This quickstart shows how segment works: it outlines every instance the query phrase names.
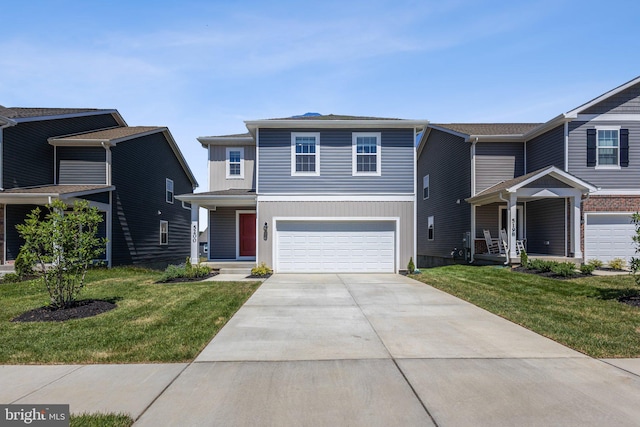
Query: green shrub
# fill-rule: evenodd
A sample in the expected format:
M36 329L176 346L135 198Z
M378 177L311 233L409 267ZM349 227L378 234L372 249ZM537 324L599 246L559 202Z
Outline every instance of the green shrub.
M529 268L529 263L528 256L525 250L522 250L520 253L520 258L521 266L525 268Z
M407 267L407 269L409 274L413 274L415 270L415 265L412 259L412 257L411 256Z
M16 283L22 281L19 275L15 273L6 273L2 278L2 282L7 283Z
M596 268L596 267L590 264L582 264L580 267L580 269L581 273L590 275L590 273L591 275Z
M264 263L266 262L261 262L261 264L251 269L251 275L254 276L261 277L270 275L274 272Z
M159 281L164 282L170 281L175 279L184 278L191 279L205 277L209 275L212 270L207 266L199 264L193 266L188 257L184 265L169 265L165 270Z
M37 260L36 256L31 252L25 249L26 248L21 248L15 260L14 266L15 272L20 279L25 279L35 274L34 268L36 264Z
M620 258L615 258L611 260L610 260L608 264L611 269L618 270L624 270L626 266L626 262L624 259Z
M603 266L604 265L602 261L598 259L592 259L588 261L587 264L593 266L595 270L596 269L601 269Z
M530 260L529 265L531 269L537 270L543 273L547 272L551 272L555 265L559 264L558 263L554 261L544 260L539 259L535 259L531 261Z
M576 269L576 264L569 262L563 262L561 263L556 263L551 267L551 271L555 274L564 277L571 277L577 274Z

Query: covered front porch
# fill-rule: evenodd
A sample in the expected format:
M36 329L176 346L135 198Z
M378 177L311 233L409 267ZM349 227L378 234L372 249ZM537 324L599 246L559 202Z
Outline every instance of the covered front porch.
M90 206L97 208L103 214L104 222L98 227L98 235L107 239L104 260L110 268L112 249L111 239L112 227L112 207L111 192L115 190L115 186L103 185L46 185L25 188L18 188L8 189L0 192L0 213L2 220L2 225L0 229L0 264L12 264L24 242L14 227L18 224L23 223L27 216L35 207L48 205L55 199L61 199L66 205L71 205L77 200L82 199L88 201Z
M555 167L551 166L514 179L501 182L466 200L472 207L472 256L474 260L499 262L507 264L520 262L520 252L523 248L531 258L542 257L555 260L581 262L583 257L580 240L581 210L581 202L583 197L596 190L594 186Z
M179 195L175 198L191 205L191 233L190 239L191 245L190 256L192 264L200 262L199 251L199 212L201 207L207 209L207 229L208 235L207 262L225 263L242 261L255 263L256 257L256 241L259 232L256 217L256 197L255 190L237 189L232 189L202 193L195 193Z

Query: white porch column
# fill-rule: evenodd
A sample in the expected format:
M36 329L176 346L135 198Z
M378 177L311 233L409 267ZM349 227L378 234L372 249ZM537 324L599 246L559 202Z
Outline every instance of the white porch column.
M575 258L582 258L580 233L581 217L581 200L582 194L570 197L571 207L570 211L571 213L571 247Z
M509 227L507 231L508 235L508 240L509 258L518 258L516 245L517 233L517 197L515 193L511 193L508 202L508 227Z
M190 256L192 264L197 264L199 261L199 244L198 240L199 234L199 205L192 202L191 205L191 230L190 228L191 239Z

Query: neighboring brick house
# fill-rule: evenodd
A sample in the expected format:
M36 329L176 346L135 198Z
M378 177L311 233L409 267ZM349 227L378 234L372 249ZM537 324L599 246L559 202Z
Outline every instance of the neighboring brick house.
M190 206L174 201L174 194L193 190L198 184L167 127L129 127L116 110L43 108L0 108L0 211L2 220L0 261L5 264L14 261L22 242L15 228L35 206L44 206L56 197L69 204L78 199L85 199L102 212L105 220L99 232L108 239L104 260L110 265L134 264L151 266L183 261L189 254Z
M517 241L524 242L529 253L570 258L580 261L596 258L606 262L614 258L629 259L634 255L632 213L640 210L640 76L568 112L543 123L452 124L431 124L421 138L418 149L417 185L422 188L423 196L417 199L418 265L424 266L480 259L487 250L483 233L486 229L494 237L498 237L503 228L506 232L508 245L504 260L518 261Z
M247 260L266 263L277 272L397 272L405 269L411 257L415 258L415 143L417 133L425 128L427 121L310 114L282 119L246 121L247 134L197 138L208 151L209 171L209 192L180 195L176 198L209 209L209 260ZM192 239L192 258L196 261L198 253L197 239ZM192 235L197 236L198 216L192 215Z

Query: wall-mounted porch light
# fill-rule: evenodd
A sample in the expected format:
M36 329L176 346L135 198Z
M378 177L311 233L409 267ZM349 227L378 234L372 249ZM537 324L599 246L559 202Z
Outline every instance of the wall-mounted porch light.
M264 233L263 234L263 239L266 241L268 238L268 224L269 223L265 222L263 228Z

